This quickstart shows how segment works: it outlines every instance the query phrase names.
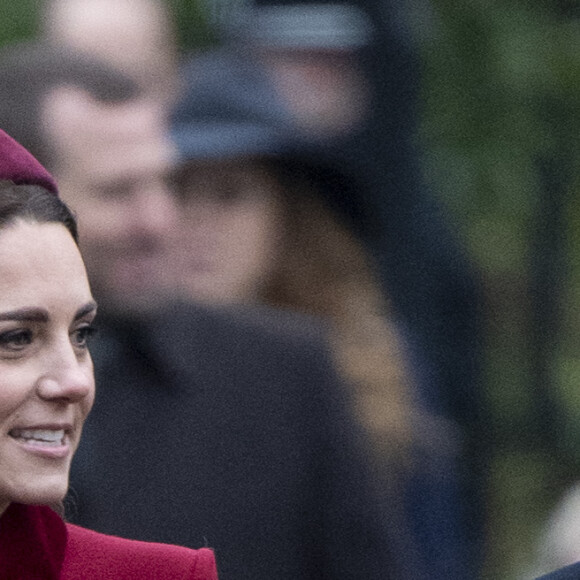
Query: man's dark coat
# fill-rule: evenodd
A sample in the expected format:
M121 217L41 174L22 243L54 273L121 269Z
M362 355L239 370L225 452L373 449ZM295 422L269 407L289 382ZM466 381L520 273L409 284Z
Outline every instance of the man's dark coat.
M72 470L69 516L73 523L129 538L214 548L221 580L340 580L348 579L383 580L396 577L392 561L394 535L388 538L384 519L370 495L356 435L342 388L335 376L320 337L304 323L289 322L291 317L244 313L222 313L179 304L162 315L106 333L94 349L98 396Z

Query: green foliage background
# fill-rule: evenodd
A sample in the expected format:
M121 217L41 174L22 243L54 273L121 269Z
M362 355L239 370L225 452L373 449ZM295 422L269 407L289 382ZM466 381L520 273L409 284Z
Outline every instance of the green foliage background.
M32 36L36 32L37 17L37 13L41 4L41 0L20 0L16 3L9 0L0 0L0 44L5 44L11 41L18 40Z
M530 573L539 531L559 494L570 483L580 479L580 195L578 136L580 132L580 5L573 0L432 0L429 12L421 2L412 10L417 40L424 67L420 134L425 152L425 174L446 207L483 280L486 302L485 387L490 416L489 433L492 449L488 494L489 546L484 577L517 580ZM35 36L40 0L0 0L0 44ZM198 47L214 40L200 4L190 0L171 0L182 48ZM543 308L549 315L540 325L537 313Z
M490 415L492 457L489 484L489 545L486 578L515 578L532 573L538 535L547 513L562 490L580 476L580 209L578 184L578 139L580 127L580 11L574 3L536 0L433 0L428 28L418 16L417 28L424 66L422 122L426 173L449 210L465 244L482 275L486 300L486 341L485 386ZM540 325L539 312L547 316Z

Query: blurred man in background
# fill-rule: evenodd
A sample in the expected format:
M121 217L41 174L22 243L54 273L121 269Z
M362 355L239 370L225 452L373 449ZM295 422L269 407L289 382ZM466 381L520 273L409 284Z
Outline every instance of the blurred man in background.
M216 551L222 580L246 578L250 580L376 579L414 577L401 570L414 567L400 537L372 494L364 455L365 443L355 427L345 392L338 380L320 330L308 320L262 310L213 311L188 303L168 301L164 270L175 217L175 205L165 179L172 166L172 150L165 137L163 116L154 114L160 103L142 97L135 83L98 62L53 46L16 46L0 55L0 125L22 142L56 175L64 199L77 211L88 271L100 309L101 340L92 349L99 394L73 467L71 519L92 528L121 536L195 546L209 542Z
M166 181L172 163L173 149L166 136L164 124L157 105L139 94L137 86L128 78L87 57L73 56L64 49L34 45L20 45L4 50L1 66L0 109L3 129L19 138L44 159L58 177L63 197L78 213L84 231L82 247L95 291L99 294L103 309L116 311L148 309L164 293L166 276L163 268L169 249L167 238L176 217L174 202Z
M151 98L174 99L177 79L177 50L172 20L166 3L159 0L46 0L41 16L41 35L48 42L66 47L97 57L130 76L141 86Z
M79 214L84 233L82 247L94 288L104 308L114 311L149 309L171 289L167 287L168 273L165 268L169 250L168 238L177 217L174 201L167 183L173 155L172 147L166 136L164 124L156 106L142 98L114 105L100 103L86 91L73 87L53 87L45 96L42 108L43 126L53 148L55 157L54 169L64 199Z

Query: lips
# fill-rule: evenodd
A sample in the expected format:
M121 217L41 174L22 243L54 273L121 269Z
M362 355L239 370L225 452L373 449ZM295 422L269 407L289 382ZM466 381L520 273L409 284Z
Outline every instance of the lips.
M14 429L9 432L9 435L15 439L23 441L30 445L57 447L63 446L66 432L64 428L56 429L45 429Z

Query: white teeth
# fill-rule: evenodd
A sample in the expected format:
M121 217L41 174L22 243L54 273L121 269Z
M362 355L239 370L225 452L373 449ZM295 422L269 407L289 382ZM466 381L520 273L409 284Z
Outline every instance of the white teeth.
M57 430L35 429L24 429L20 430L14 430L10 433L12 437L19 439L23 439L33 444L37 443L42 444L47 444L57 446L62 444L65 434L64 429Z

